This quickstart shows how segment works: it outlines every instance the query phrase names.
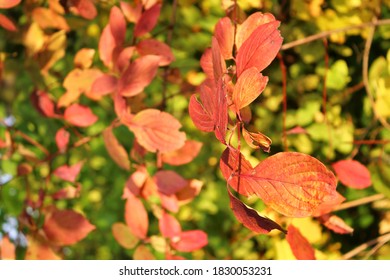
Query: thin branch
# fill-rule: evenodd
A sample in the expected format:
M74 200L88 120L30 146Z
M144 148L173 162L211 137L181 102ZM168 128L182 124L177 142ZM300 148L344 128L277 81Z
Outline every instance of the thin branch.
M362 29L368 27L372 27L384 25L389 25L390 23L390 19L382 19L384 20L379 20L375 22L371 22L365 23L358 25L354 25L342 28L326 31L313 35L282 45L281 50L285 50L314 41L328 37L333 34L338 33L340 33L355 29Z
M286 151L288 151L287 136L286 126L287 106L287 73L285 64L282 57L281 53L278 53L277 57L278 57L282 74L282 84L283 104L283 111L282 130L282 140L285 152Z
M360 245L354 249L343 255L341 259L346 260L350 259L371 246L376 245L374 244L380 243L384 244L390 241L390 232L376 238L369 241Z
M344 203L334 209L333 211L338 211L347 209L370 203L376 201L381 200L385 198L385 195L381 194L377 194L370 196L355 200Z
M28 142L39 149L47 156L50 154L48 150L43 146L40 144L35 140L26 134L19 130L15 130L15 135L19 135L20 136Z

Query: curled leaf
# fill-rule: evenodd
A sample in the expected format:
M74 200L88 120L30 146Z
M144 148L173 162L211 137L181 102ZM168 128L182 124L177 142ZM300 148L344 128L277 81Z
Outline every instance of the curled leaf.
M331 230L339 234L352 234L354 230L353 228L346 224L346 222L338 216L330 214L326 214L319 217L319 221L326 227Z
M242 133L244 138L246 142L251 148L256 149L260 148L265 152L269 153L270 151L270 147L272 142L270 138L263 134L259 132L253 133L255 132L250 132L243 128Z

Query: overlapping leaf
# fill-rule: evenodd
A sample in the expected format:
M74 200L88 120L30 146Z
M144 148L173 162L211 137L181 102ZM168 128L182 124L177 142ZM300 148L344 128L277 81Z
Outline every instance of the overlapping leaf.
M156 55L160 57L159 66L165 66L170 64L175 59L173 54L169 46L162 42L158 41L154 39L145 39L137 44L136 48L138 52L141 56L150 55Z
M169 214L164 211L162 214L161 218L159 220L159 227L161 234L165 237L170 238L174 238L179 237L182 231L179 223L176 218Z
M134 29L134 36L139 37L151 31L155 26L157 22L160 12L162 6L159 2L148 9L144 12L143 12L141 16L137 22Z
M257 195L269 206L286 216L301 217L313 215L317 207L326 201L334 199L337 195L336 188L337 182L335 176L320 162L316 159L308 155L292 152L279 153L268 158L260 163L254 169L239 151L227 148L224 152L221 158L220 165L223 176L234 189L241 194L246 196Z

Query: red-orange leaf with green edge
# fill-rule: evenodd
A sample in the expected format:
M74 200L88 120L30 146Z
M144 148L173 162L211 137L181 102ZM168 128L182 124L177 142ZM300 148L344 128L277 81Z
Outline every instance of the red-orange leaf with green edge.
M222 55L225 60L232 59L233 57L234 34L234 27L230 18L226 17L224 17L218 21L215 27L214 35L218 41Z
M81 170L82 167L84 163L84 161L81 161L71 166L65 165L63 165L57 168L53 173L55 175L63 180L71 182L75 182L76 179Z
M353 228L346 224L346 222L338 216L330 214L326 214L324 215L323 215L318 218L319 220L324 226L338 234L352 234L354 230Z
M372 184L371 180L371 176L369 171L364 165L357 161L348 159L349 160L341 160L336 162L332 164L332 166L339 180L346 186L356 189L363 189L368 187Z
M161 170L157 172L156 173L153 178L157 186L158 191L166 195L172 195L186 187L188 183L185 179L174 171L170 170Z
M264 76L260 73L256 67L252 67L244 71L238 79L236 84L234 87L233 94L232 98L236 108L236 112L252 103L262 92L265 88L268 81L268 77Z
M179 237L182 231L179 223L176 218L169 214L164 211L163 212L159 220L159 229L162 235L167 238L175 238Z
M67 149L67 146L69 142L70 137L70 133L63 127L56 132L56 134L55 139L57 147L60 153L65 153Z
M0 26L7 30L12 32L16 32L18 30L16 26L11 19L2 14L0 14Z
M299 229L290 224L287 230L286 240L287 240L294 255L298 260L315 260L315 252L313 248L305 237L300 233Z
M179 238L175 238L175 239L171 241L171 246L176 250L182 252L191 252L200 249L208 244L208 240L207 235L206 233L200 230L191 230L189 231L185 231L181 233Z
M184 145L186 138L185 132L180 132L181 125L179 121L171 115L165 112L160 111L156 109L145 109L134 116L128 126L130 130L134 133L140 145L151 152L156 152L157 150L161 152L170 152L179 149Z
M131 231L129 227L123 223L117 222L112 225L112 233L116 241L123 247L127 249L132 249L138 244L139 240Z
M203 144L200 142L193 140L187 140L184 145L184 146L177 150L171 152L165 153L162 154L162 161L171 165L177 166L180 165L186 164L192 161L199 153L201 149Z
M22 0L0 0L0 8L3 9L8 9L18 5L21 1Z
M122 96L129 97L139 94L143 91L145 87L149 85L155 76L156 75L160 60L160 57L155 55L146 55L139 58L132 62L123 74L119 80L118 87L119 92Z
M72 210L65 210L53 209L46 214L45 221L43 227L43 229L48 239L55 244L62 246L67 245L71 245L76 243L85 238L91 231L95 229L95 226L91 224L85 217L78 213Z
M118 6L113 6L111 9L109 19L109 25L111 29L111 32L114 38L116 46L120 46L124 43L126 32L126 21L123 14Z
M154 28L157 23L158 17L159 17L162 4L158 3L148 9L144 12L142 14L135 26L134 29L134 35L135 37L139 37L149 32Z
M88 107L81 105L77 104L73 104L67 108L64 113L64 119L74 126L85 127L87 127L93 124L98 120L97 116L93 114L92 110Z
M128 153L125 149L120 143L117 139L112 130L112 126L106 128L103 132L103 137L105 145L106 148L110 156L115 162L117 165L125 170L130 170L130 163Z
M323 164L316 159L308 155L294 152L283 152L269 157L260 163L254 168L250 164L241 153L236 150L227 148L223 153L221 158L220 165L223 176L233 188L241 194L247 196L256 195L262 199L266 204L275 210L287 216L296 217L300 217L311 216L322 203L334 199L337 195L336 189L337 183L336 179L333 173L326 168Z
M271 14L270 13L266 13L264 14L260 12L258 12L251 14L242 24L237 25L236 42L236 46L238 51L242 45L246 40L254 31L259 26L270 22L275 21L275 17Z
M141 41L137 44L136 48L138 52L141 56L150 55L156 55L160 57L159 66L164 66L168 65L173 61L175 60L174 56L169 46L164 43L154 39L146 39Z
M148 214L141 200L137 197L136 197L131 193L129 193L125 206L125 220L131 231L134 235L141 239L145 239L147 236L148 227L149 225Z
M278 21L274 21L261 25L254 30L254 31L242 45L238 51L236 59L237 73L238 78L245 70L253 67L257 68L259 72L266 68L273 60L276 56L281 46L283 40L277 28L281 23Z
M244 128L243 127L242 132L243 137L246 142L251 148L256 149L261 148L263 151L268 153L270 150L270 148L272 141L270 138L263 134L259 132L250 132Z
M276 229L286 233L286 231L279 225L275 222L268 218L262 216L258 214L258 212L248 206L234 196L228 190L230 201L230 206L234 214L239 222L252 231L257 233L264 234L269 233L271 230Z

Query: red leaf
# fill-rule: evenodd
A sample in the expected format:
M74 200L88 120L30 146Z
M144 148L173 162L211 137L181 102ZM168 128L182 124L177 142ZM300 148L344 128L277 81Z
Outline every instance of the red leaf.
M21 1L22 0L0 0L0 8L3 9L8 9L18 5Z
M130 46L123 49L120 52L116 59L115 66L115 70L116 68L117 72L122 73L127 69L130 64L132 56L133 56L135 48L134 46Z
M212 56L212 52L211 48L207 48L209 49L206 49L201 57L200 62L200 64L204 73L205 73L210 80L215 80L214 77L213 61Z
M269 232L274 229L277 229L285 233L287 233L282 227L275 222L265 217L260 216L257 211L249 207L234 196L229 191L230 205L232 209L234 214L239 222L252 231L261 234L265 234Z
M132 249L138 244L139 240L137 237L133 235L128 226L122 223L114 223L112 226L112 232L114 237L119 244L123 247L127 249Z
M124 192L122 198L128 198L128 193L130 192L134 195L136 196L140 195L142 189L145 183L148 178L148 174L145 168L144 167L140 167L132 174L131 174L125 184Z
M266 13L264 14L260 12L256 12L249 16L242 24L237 26L236 43L237 50L239 50L241 46L246 40L254 31L255 29L261 25L271 22L275 21L275 17L271 14L270 13Z
M189 106L189 113L192 120L195 126L200 130L206 132L212 132L214 129L214 122L212 118L211 112L207 111L206 109L201 102L197 100L196 95L197 94L193 94L190 99Z
M281 46L283 40L280 33L277 29L280 23L279 21L274 21L259 26L249 37L242 45L238 51L236 59L237 71L237 78L247 69L254 67L260 72L270 64L275 57L279 50Z
M127 151L125 149L120 143L115 136L112 130L112 126L106 128L103 132L103 137L105 144L107 150L110 156L115 162L118 166L126 170L130 170L130 163Z
M218 41L214 36L212 39L212 57L213 69L214 73L213 75L216 82L217 84L219 81L226 72L226 64L222 56Z
M77 188L69 185L56 192L53 195L52 193L52 198L56 200L65 199L71 199L75 198L79 196L81 191L81 185L79 184L77 184Z
M104 65L110 68L112 67L112 62L113 64L112 58L113 52L116 46L115 43L115 39L113 35L109 24L107 24L103 30L100 37L98 49L99 49L99 56Z
M134 235L141 239L145 239L147 237L148 225L149 225L148 216L147 212L141 200L130 193L128 196L125 207L125 220L131 231Z
M208 244L207 234L204 232L200 230L193 230L189 231L186 231L181 233L179 239L180 240L172 240L171 244L174 249L178 251L185 252L191 252L200 249Z
M243 137L248 145L252 148L255 149L261 148L263 151L268 153L270 151L270 147L272 142L270 138L263 134L259 132L253 133L255 132L250 132L243 128L242 131Z
M154 153L158 150L163 153L166 152L170 152L179 149L184 145L186 138L185 133L179 131L181 125L179 121L169 114L155 109L146 109L135 115L130 124L128 124L129 128L135 135L139 144L149 151Z
M169 46L162 42L152 39L145 39L137 44L136 48L138 52L141 56L150 55L155 55L159 56L160 60L159 62L159 66L165 66L170 64L175 59L173 54Z
M234 37L234 27L232 23L230 18L226 17L220 19L217 24L216 24L214 33L216 38L218 41L221 51L222 56L226 60L233 58L232 51L233 53Z
M64 117L66 121L75 126L83 127L87 127L95 123L98 119L96 115L94 115L90 108L82 105L77 104L73 104L67 108L64 113Z
M123 74L119 81L118 87L119 93L123 96L129 97L134 96L142 92L146 86L150 84L157 72L158 67L160 59L160 56L151 55L147 55L141 57L137 59L132 63L130 65Z
M202 143L197 141L191 140L187 140L184 145L180 149L167 153L163 153L162 156L162 161L171 165L172 165L176 166L185 164L191 162L199 153L201 149L202 145Z
M221 170L224 177L233 188L242 195L249 196L254 194L258 196L269 206L275 210L287 216L296 217L300 217L311 216L322 203L334 199L337 195L336 188L337 182L335 176L320 162L316 159L308 155L294 152L287 152L279 153L268 158L261 162L253 169L250 164L239 151L227 148L222 155L220 163Z
M89 223L89 222L85 217L78 213L72 210L64 210L54 209L46 215L45 220L43 227L46 235L50 241L58 245L71 245L76 243L85 238L91 231L95 229L95 226Z
M32 102L34 106L38 111L40 113L44 116L50 118L58 116L55 112L55 106L54 102L50 99L49 95L45 92L40 90L34 90L30 97Z
M8 237L9 236L4 236L0 241L0 260L14 260L15 258L15 245L12 243L10 241Z
M236 108L236 112L237 112L244 107L248 106L251 103L261 94L265 87L268 81L268 77L263 76L258 70L257 68L253 67L244 71L238 79L234 89L232 98Z
M78 14L82 17L86 19L91 20L95 18L97 14L97 12L96 8L94 4L91 0L77 0L72 2L74 5L71 9L74 13Z
M166 195L170 195L174 194L187 186L187 181L182 177L174 171L170 170L162 170L157 172L154 176L154 180L157 186L159 192L160 192Z
M135 37L139 37L149 32L154 28L157 23L158 18L160 14L161 7L162 5L158 3L154 5L149 9L142 13L141 17L140 18L136 24L134 28L134 35Z
M356 189L363 189L368 187L372 184L369 170L363 165L359 162L355 160L340 160L340 161L333 163L332 166L335 171L337 176L342 183L347 186Z
M166 195L160 192L157 194L160 196L161 204L163 208L174 213L177 213L179 209L179 204L176 195Z
M288 230L286 237L286 239L288 242L295 257L299 260L315 260L315 252L313 248L305 237L301 234L299 230L292 225L290 225L287 230Z
M80 172L82 167L84 163L84 161L81 161L71 166L65 165L63 165L57 168L53 173L55 175L63 180L71 182L75 182L76 178Z
M167 238L175 238L180 236L181 232L181 227L177 219L163 211L161 218L159 220L159 229L162 235Z
M15 32L17 31L17 27L16 26L13 22L13 21L9 19L9 18L2 14L0 14L0 26L9 31Z
M67 146L69 142L70 134L66 129L62 127L56 132L55 141L56 139L56 144L60 153L65 153L67 149Z
M121 9L124 15L129 22L133 22L134 23L138 22L138 21L141 16L142 12L142 4L141 2L133 3L129 3L121 1L120 4Z
M103 74L103 75L95 79L93 83L91 88L91 92L95 95L102 96L111 93L115 91L117 86L117 78L108 74Z
M109 23L113 37L114 37L116 46L120 46L124 43L126 32L126 22L124 17L121 11L118 6L113 6L111 9L110 14Z
M339 217L335 215L327 214L324 215L319 217L319 221L326 227L331 230L339 234L352 234L354 230L349 226Z

